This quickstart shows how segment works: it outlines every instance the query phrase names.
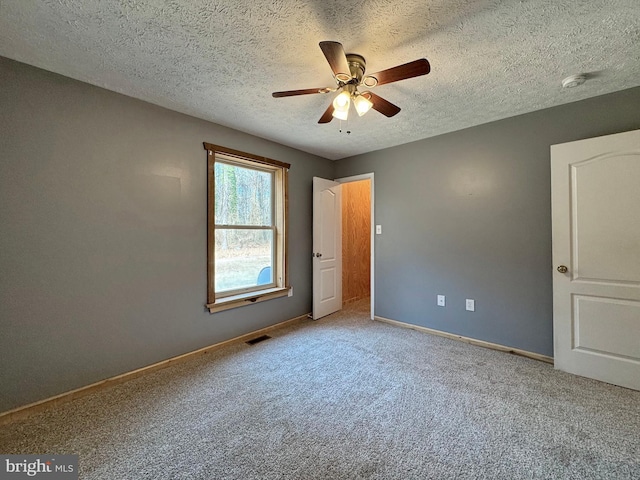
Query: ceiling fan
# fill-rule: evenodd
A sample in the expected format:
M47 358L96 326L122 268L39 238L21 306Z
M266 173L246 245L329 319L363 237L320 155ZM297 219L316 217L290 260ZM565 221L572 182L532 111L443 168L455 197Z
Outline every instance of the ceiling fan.
M396 115L402 109L370 91L359 92L358 87L372 88L376 86L428 74L430 70L430 63L424 58L384 70L376 73L365 75L366 61L360 54L346 54L341 43L332 41L322 41L319 45L327 60L332 70L337 87L314 88L275 92L271 95L276 98L310 94L340 92L335 98L321 117L317 123L329 123L334 117L343 120L347 120L350 105L352 101L357 112L360 117L372 108L388 117Z

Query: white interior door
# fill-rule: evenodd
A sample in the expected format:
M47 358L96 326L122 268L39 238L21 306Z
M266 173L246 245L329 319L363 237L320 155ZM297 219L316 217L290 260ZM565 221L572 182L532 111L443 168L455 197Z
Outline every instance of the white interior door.
M318 319L341 309L342 305L342 220L341 187L339 183L314 176L313 184L313 319Z
M640 390L640 130L551 146L553 235L554 345L555 367L561 370L633 389Z

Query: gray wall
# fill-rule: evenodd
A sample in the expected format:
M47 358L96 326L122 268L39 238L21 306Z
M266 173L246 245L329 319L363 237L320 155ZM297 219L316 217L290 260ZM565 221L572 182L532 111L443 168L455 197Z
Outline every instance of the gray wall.
M0 57L0 412L267 326L311 310L311 177L333 178L375 171L376 223L384 225L383 236L376 236L376 315L546 354L552 355L551 260L549 145L557 143L640 128L640 88L546 110L336 162L336 163ZM203 140L292 163L290 178L290 261L294 296L212 315L206 313L206 159ZM476 313L463 311L466 297L476 299ZM435 294L447 294L447 308L435 307Z
M550 172L550 145L640 128L640 87L616 93L540 111L404 145L337 161L336 177L341 177L375 171L375 200L376 224L383 224L383 235L376 237L375 314L384 317L548 355L553 355ZM465 298L476 299L476 312L465 312ZM446 308L436 306L436 294L446 294Z
M0 57L0 412L301 315L311 309L311 185L313 176L333 177L333 162ZM292 298L279 299L212 315L206 311L206 156L203 140L290 163L290 277L295 293Z

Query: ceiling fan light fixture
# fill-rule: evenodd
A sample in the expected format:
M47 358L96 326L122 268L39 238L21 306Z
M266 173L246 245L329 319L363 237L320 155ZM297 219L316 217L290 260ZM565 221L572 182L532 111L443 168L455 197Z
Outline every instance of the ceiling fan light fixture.
M428 74L430 70L430 65L427 59L423 58L382 70L372 74L366 75L366 62L364 56L354 53L346 54L341 43L334 41L321 41L319 45L332 71L336 87L313 88L273 92L271 96L275 98L334 92L339 92L325 111L318 121L319 125L329 123L334 117L346 121L352 100L357 113L361 116L372 108L387 117L392 117L402 110L397 106L370 91L358 92L358 87L371 89L376 86L387 84Z
M334 110L332 116L341 120L347 120L348 114L349 109L351 101L351 94L347 91L343 91L338 95L337 95L333 102Z
M344 120L346 121L348 117L348 111L342 111L334 110L332 114L332 115L334 118L338 118L340 120Z
M373 104L371 101L362 94L357 94L353 100L355 108L359 116L363 116L366 113L372 108Z
M349 92L347 91L343 91L338 95L336 96L333 102L333 105L335 109L344 109L348 110L350 102L351 96Z

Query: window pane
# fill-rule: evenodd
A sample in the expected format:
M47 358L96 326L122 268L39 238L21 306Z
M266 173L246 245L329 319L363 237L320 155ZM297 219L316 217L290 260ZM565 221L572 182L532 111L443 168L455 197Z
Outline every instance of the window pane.
M272 226L272 209L273 173L224 163L216 161L215 166L215 223L219 225L249 225Z
M232 290L244 289L273 283L273 273L274 267L272 255L274 230L217 229L215 233L215 292L222 292Z

